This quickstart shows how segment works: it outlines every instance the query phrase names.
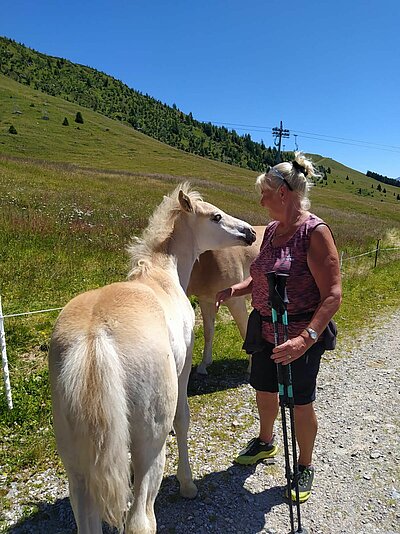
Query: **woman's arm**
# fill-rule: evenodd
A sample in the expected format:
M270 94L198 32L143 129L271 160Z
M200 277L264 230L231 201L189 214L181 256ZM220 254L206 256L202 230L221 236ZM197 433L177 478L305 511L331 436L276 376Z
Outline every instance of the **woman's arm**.
M341 285L341 281L338 252L331 233L328 227L324 225L320 225L312 232L310 240L310 245L308 253L308 265L313 276L320 293L321 298L321 302L308 326L321 335L330 320L340 307L342 296ZM309 338L308 331L301 334Z
M230 287L225 289L218 292L216 296L216 309L218 310L221 304L233 297L243 296L251 293L252 289L253 281L251 275L249 277L242 281Z

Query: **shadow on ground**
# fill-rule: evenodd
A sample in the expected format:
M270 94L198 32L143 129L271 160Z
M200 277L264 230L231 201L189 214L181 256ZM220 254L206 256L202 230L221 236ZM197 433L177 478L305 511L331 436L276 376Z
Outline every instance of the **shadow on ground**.
M166 477L163 481L155 505L155 510L158 526L157 533L189 534L193 533L200 534L211 532L224 534L228 533L256 534L265 527L265 515L284 502L283 488L277 486L267 488L256 494L250 493L244 486L246 479L255 473L256 466L248 467L233 465L226 470L209 474L196 481L199 491L197 498L193 500L184 499L179 496L178 483L175 476ZM76 527L68 497L51 504L43 502L27 503L35 506L38 511L7 530L7 534L76 534ZM103 534L117 534L104 524Z
M246 372L248 363L242 359L236 359L226 358L213 362L209 368L207 375L197 375L196 366L192 368L188 386L188 396L192 396L212 393L238 387L244 384L248 383L249 376Z

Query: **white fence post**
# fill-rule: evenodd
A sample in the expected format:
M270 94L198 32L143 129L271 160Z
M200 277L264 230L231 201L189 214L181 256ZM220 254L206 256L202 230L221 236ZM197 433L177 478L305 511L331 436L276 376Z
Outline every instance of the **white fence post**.
M2 358L2 364L4 380L7 402L9 409L13 409L13 404L12 400L11 387L9 373L7 356L4 326L4 319L2 310L1 299L0 295L0 342Z

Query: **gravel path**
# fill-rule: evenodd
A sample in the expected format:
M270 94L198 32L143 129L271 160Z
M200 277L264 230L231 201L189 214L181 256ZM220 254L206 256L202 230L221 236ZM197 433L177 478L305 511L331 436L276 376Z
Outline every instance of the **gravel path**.
M399 337L400 309L370 334L363 334L332 352L326 352L320 374L316 407L319 419L319 431L315 452L316 475L313 496L301 507L303 524L310 534L400 534L399 419L399 374L400 342ZM199 496L191 502L178 497L175 475L177 459L175 437L169 436L165 476L155 505L159 533L196 534L208 533L285 534L290 531L288 506L283 497L284 477L284 461L282 449L274 464L260 463L256 466L246 467L233 465L231 460L248 440L256 434L258 426L253 389L246 383L217 383L216 405L204 406L198 402L201 392L209 391L213 386L211 377L206 379L192 378L190 404L196 404L197 416L192 418L189 442L193 472L199 488ZM9 485L0 476L0 490L7 491L12 504L11 509L0 511L0 524L7 525L0 531L15 534L71 534L76 532L69 502L66 481L58 479L52 471L34 475L25 486L17 481ZM281 444L281 429L278 421L276 431ZM24 519L34 506L38 511Z

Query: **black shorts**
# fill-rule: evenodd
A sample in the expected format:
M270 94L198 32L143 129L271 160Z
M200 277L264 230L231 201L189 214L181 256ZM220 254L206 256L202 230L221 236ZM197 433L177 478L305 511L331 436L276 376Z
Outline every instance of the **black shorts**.
M295 405L303 405L308 404L314 401L316 397L316 380L319 370L321 357L325 350L322 343L316 343L302 356L291 363L291 369L294 401ZM271 358L272 352L274 345L266 342L265 349L261 352L257 352L252 355L251 364L250 384L255 390L274 393L278 392L277 365Z

